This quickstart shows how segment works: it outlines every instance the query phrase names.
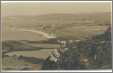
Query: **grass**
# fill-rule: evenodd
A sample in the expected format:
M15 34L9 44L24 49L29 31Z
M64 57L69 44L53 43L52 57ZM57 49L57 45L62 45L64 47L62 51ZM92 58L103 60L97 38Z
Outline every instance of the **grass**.
M8 29L6 25L6 27L3 31L2 29L2 39L3 41L8 40L18 40L16 41L21 40L28 40L35 41L46 40L46 38L39 34L28 32L20 31L12 30L9 26Z
M101 33L105 31L107 27L103 26L79 26L75 27L70 27L62 29L56 30L56 32L57 36L69 39L73 39L78 40L79 39L80 40L85 39L94 35L97 34ZM61 33L61 31L62 31L62 32Z
M4 57L2 63L2 69L5 70L36 70L41 69L42 65L41 64L37 62L36 64L32 64L34 63L27 60L22 59L18 59L17 55L16 57L12 56L13 57ZM30 60L30 59L29 58L29 60Z
M12 57L5 57L4 59L3 57L2 64L3 68L2 66L3 70L7 69L5 70L9 69L7 70L16 70L17 68L17 70L22 68L23 66L28 65L28 66L33 65L31 63L27 62L23 61L25 60L20 60L16 58Z
M6 56L2 58L2 69L5 70L21 70L25 69L32 70L36 70L41 69L43 61L50 55L51 51L55 50L53 49L42 49L44 50L39 50L35 51L37 50L33 51L18 51L6 53L5 55L7 55L7 58ZM25 57L20 59L18 58L20 57L22 57L20 56Z
M11 56L15 55L19 56L32 57L38 58L41 59L46 59L54 49L42 49L44 50L39 50L35 51L37 50L33 51L22 51L10 52L5 55L7 55Z
M47 15L33 16L10 16L3 18L3 24L5 24L5 28L12 28L12 27L20 29L19 28L29 29L33 29L38 31L39 30L46 32L50 34L54 34L58 37L61 37L69 39L71 38L76 40L77 39L82 39L80 38L84 39L85 38L93 35L97 33L95 32L99 32L99 33L105 30L106 26L106 25L111 24L111 14L106 12L104 13L100 13L84 14L79 15L75 14L51 14ZM23 32L13 31L15 33L13 33L8 30L8 31L5 32L7 35L5 39L20 39L18 40L23 39L39 40L43 39L47 40L42 36L41 36L31 33L27 33Z

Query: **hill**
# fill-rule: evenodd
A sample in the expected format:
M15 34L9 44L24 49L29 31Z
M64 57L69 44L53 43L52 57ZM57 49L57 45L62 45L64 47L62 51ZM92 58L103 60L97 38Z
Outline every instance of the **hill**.
M26 15L20 16L11 16L3 17L3 24L6 24L2 26L7 29L8 28L12 28L33 29L38 31L40 30L46 32L50 34L57 35L55 36L64 38L68 39L71 38L77 40L75 39L79 39L83 38L83 39L88 37L88 35L92 35L96 33L98 34L99 33L105 30L106 29L106 25L111 24L110 21L111 23L111 13L109 12L105 12L101 13L97 13L81 14L54 14L40 15L36 16L34 15L24 16ZM76 34L71 34L74 33ZM83 30L80 30L81 29Z

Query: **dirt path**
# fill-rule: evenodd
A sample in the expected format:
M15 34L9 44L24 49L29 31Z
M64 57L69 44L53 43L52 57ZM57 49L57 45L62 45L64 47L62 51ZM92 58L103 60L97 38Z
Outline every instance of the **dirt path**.
M47 38L56 38L56 36L51 35L42 31L36 30L31 29L33 30L30 29L26 29L18 28L20 29L12 28L12 30L18 31L22 31L35 33L40 34Z

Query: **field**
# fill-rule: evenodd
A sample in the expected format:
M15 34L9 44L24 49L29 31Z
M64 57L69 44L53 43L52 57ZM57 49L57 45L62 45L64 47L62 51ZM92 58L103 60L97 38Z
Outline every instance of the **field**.
M111 13L107 12L99 13L83 14L79 15L75 14L51 14L47 15L33 16L8 16L3 18L3 24L6 24L2 26L5 28L3 29L9 29L9 30L5 32L10 39L11 34L9 37L10 32L7 32L14 28L15 29L23 29L41 31L45 33L48 33L50 35L55 35L57 37L65 38L67 39L72 38L76 40L83 38L83 39L87 37L89 36L87 35L91 35L98 33L96 34L100 33L106 29L106 25L109 25L111 20L110 17L111 19ZM18 32L17 36L18 38L18 35L25 34L25 36L22 36L22 38L26 37L26 39L27 39L26 35L27 36L35 35L33 36L32 37L37 40L37 38L35 38L39 36L35 36L37 34L35 33L26 32L20 31L16 31L16 30L10 33L14 34L17 32ZM77 33L75 34L70 34L72 33ZM29 38L28 38L29 40L31 39ZM79 29L84 29L82 30ZM30 33L31 35L28 34ZM21 36L19 37L21 38ZM43 37L42 39L44 39ZM15 36L16 38L16 35Z
M8 16L1 18L3 19L2 26L2 35L3 49L2 47L3 53L3 62L2 67L3 65L3 70L25 70L23 69L32 70L37 70L42 69L42 65L45 63L46 59L50 56L53 51L61 46L58 42L58 40L69 40L78 41L76 40L82 41L86 40L93 37L93 36L101 34L105 32L105 31L111 23L111 16L109 12L105 12L107 13L100 13L84 14L80 15L74 14L53 14L34 16L17 16ZM13 67L17 66L16 67L16 68ZM52 40L53 38L53 42ZM20 68L21 67L23 68Z
M54 49L44 49L42 50L30 51L20 51L8 53L5 55L13 56L14 55L21 56L30 57L34 57L40 59L44 59L45 60L50 54Z

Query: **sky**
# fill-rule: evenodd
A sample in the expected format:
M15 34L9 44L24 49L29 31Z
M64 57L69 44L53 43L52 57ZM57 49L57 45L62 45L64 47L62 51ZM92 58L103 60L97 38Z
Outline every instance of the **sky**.
M77 13L88 13L103 12L111 12L111 2L12 2L8 3L2 3L1 7L2 11L2 15L7 15L5 16L12 15L39 15L44 14L63 13L74 13L72 14Z

